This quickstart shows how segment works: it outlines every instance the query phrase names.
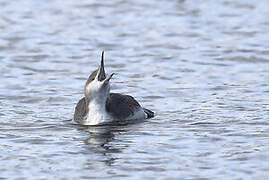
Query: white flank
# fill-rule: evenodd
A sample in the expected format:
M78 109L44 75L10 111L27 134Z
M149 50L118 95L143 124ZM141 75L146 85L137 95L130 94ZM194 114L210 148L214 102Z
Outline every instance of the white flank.
M133 114L135 115L130 116L127 118L125 119L128 120L133 120L144 119L148 116L147 115L142 108L138 108L140 109Z

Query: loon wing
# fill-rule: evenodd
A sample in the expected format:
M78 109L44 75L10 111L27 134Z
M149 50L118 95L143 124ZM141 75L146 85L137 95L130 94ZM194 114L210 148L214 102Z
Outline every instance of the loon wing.
M74 117L74 121L78 123L82 122L84 117L86 113L86 104L85 97L81 98L83 99L80 99L76 106L75 111Z
M133 119L131 117L136 115L136 113L142 110L143 110L139 103L131 96L127 95L124 95L116 93L110 93L110 95L106 103L106 108L107 112L111 114L114 118L121 120L129 119L129 118Z

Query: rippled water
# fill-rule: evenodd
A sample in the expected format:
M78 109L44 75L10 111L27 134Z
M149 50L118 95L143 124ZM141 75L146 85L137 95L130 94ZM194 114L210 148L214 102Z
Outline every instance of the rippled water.
M34 0L16 1L0 0L0 120L0 179L10 178L31 179L85 179L89 178L168 179L269 179L269 173L269 41L268 0L263 0L226 0L212 1L195 0L103 1L46 1ZM107 72L117 72L113 80L112 91L131 94L144 106L157 112L155 118L129 125L114 127L87 127L76 125L71 122L76 102L82 97L84 84L91 71L95 70L99 63L101 50L105 50Z

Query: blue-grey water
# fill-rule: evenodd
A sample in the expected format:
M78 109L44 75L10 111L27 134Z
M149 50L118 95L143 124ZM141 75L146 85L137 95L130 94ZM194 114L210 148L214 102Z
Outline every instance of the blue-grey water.
M0 179L120 179L231 179L235 180L258 179L269 179L269 18L269 4L267 0L218 0L152 0L78 1L74 0L66 1L56 0L52 1L30 0L18 1L0 0L0 166ZM144 106L156 112L156 117L144 121L122 126L100 127L87 127L76 125L71 122L77 101L83 96L83 86L89 74L98 67L102 50L105 50L106 69L108 73L117 72L112 81L112 91L132 95Z

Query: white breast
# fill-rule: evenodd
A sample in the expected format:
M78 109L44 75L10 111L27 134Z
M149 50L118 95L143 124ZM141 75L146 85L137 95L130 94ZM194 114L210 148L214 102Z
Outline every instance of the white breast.
M113 121L112 120L112 119L108 113L106 112L105 108L105 104L101 105L100 104L93 101L94 102L90 102L88 106L89 110L88 113L85 118L83 122L83 125L97 125L105 123Z

